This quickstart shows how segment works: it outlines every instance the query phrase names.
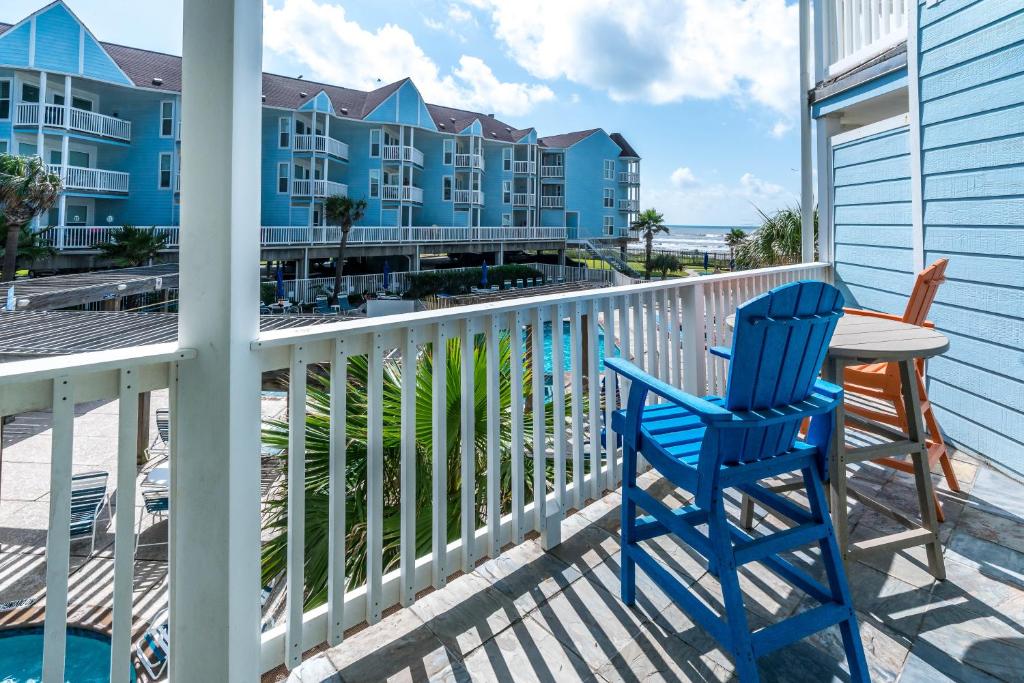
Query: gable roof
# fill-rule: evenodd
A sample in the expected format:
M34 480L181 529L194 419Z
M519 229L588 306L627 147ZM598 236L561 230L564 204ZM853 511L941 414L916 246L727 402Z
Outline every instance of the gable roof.
M572 132L548 136L539 139L538 144L543 147L560 148L567 148L601 130L600 128L596 128L585 130Z
M621 149L620 157L636 158L639 159L639 155L632 147L622 134L618 133L613 133L609 136Z

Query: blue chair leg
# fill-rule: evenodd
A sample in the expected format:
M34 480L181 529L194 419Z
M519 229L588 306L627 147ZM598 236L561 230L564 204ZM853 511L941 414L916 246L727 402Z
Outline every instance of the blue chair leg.
M713 548L724 604L730 641L729 648L733 656L736 673L742 683L758 682L759 677L742 591L739 583L736 563L727 519L722 498L719 494L709 517L709 535L713 542Z
M621 598L624 604L631 606L635 604L635 562L629 555L626 547L635 543L636 505L629 492L636 487L636 451L628 446L623 446L623 474L620 541L620 588Z
M865 656L843 562L834 533L830 516L827 512L826 501L821 476L817 467L810 467L803 471L811 512L816 522L824 524L828 527L828 535L819 542L825 569L834 600L848 607L850 616L839 624L852 681L870 682L870 675Z

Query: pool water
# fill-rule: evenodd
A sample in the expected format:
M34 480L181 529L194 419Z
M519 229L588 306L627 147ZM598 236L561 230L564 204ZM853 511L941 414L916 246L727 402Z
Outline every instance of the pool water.
M547 375L551 375L553 366L552 353L552 322L545 322L543 335L544 351L544 368ZM571 346L570 321L563 321L563 371L568 373L571 369ZM603 372L605 356L604 335L603 328L599 325L597 345L598 357L598 370ZM614 355L618 357L619 349L615 347ZM529 339L524 336L524 343L529 343Z
M42 679L43 627L29 627L0 630L0 683L38 683ZM109 683L109 673L111 650L110 637L87 629L68 628L67 633L65 665L65 682L70 683ZM135 671L131 670L130 681L136 681Z

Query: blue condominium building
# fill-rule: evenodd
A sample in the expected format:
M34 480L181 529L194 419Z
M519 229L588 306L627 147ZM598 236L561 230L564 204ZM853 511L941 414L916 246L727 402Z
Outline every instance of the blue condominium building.
M639 156L622 135L594 129L542 137L532 128L516 128L491 115L427 103L408 77L369 92L272 74L263 74L262 226L257 226L267 258L308 258L336 240L324 216L324 199L337 193L366 200L368 209L351 238L357 252L418 254L422 245L433 244L432 252L564 248L567 241L621 240L639 207ZM40 156L64 178L65 192L47 220L62 255L85 254L118 225L159 226L176 245L180 200L180 127L202 123L180 120L181 57L98 41L62 0L55 1L15 24L0 24L0 151Z

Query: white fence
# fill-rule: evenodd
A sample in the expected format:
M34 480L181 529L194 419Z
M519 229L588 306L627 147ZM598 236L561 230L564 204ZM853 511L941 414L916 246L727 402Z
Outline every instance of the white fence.
M516 174L529 174L531 175L536 173L536 161L516 160L512 161L512 171Z
M43 109L43 126L59 127L124 141L131 141L131 122L129 121L77 108L62 105L46 104ZM39 103L18 103L15 113L15 125L39 125L40 107ZM67 116L67 126L65 126L65 111L70 112Z
M66 189L100 192L125 193L129 191L130 174L126 172L113 171L100 169L56 164L47 164L47 171L60 176Z
M530 207L535 205L535 194L529 193L512 193L512 206Z
M562 208L564 205L564 197L560 195L541 195L541 208Z
M564 177L564 166L560 165L545 165L541 167L541 177L552 178L560 178Z
M838 75L863 62L906 40L908 19L907 14L913 0L824 0L815 6L822 8L823 14L820 24L824 32L822 39L824 65L829 76Z
M293 150L297 152L309 152L327 154L343 159L347 160L349 156L349 149L347 144L339 140L324 135L302 134L295 134L293 144Z
M381 186L381 198L385 201L406 201L418 203L423 203L423 192L422 188L405 185L406 186L385 184Z
M640 174L636 172L620 172L618 176L619 178L619 182L625 184L640 184Z
M484 204L484 192L477 190L468 190L456 189L454 192L454 203L461 203Z
M327 180L317 179L302 179L300 180L294 180L292 194L300 196L328 197L338 195L347 196L348 189L346 184Z
M469 168L483 170L484 168L484 158L481 154L456 153L454 157L454 166L458 168Z
M623 199L618 201L619 209L620 211L635 212L639 210L639 204L638 200L627 199Z
M419 166L423 166L424 162L424 156L421 151L411 146L406 145L402 146L396 145L385 145L383 148L383 157L384 161L398 162L401 161L412 163Z

